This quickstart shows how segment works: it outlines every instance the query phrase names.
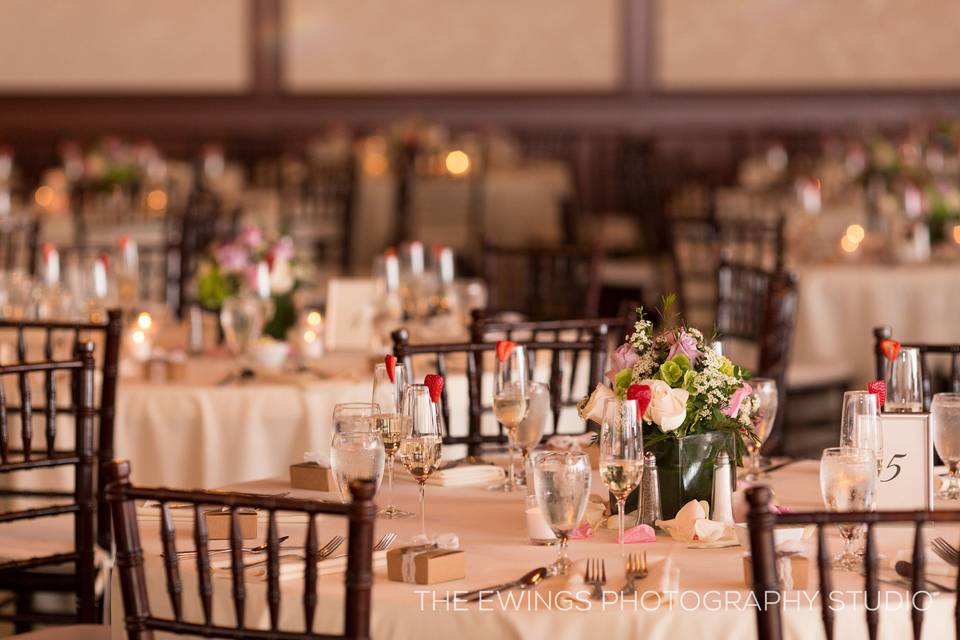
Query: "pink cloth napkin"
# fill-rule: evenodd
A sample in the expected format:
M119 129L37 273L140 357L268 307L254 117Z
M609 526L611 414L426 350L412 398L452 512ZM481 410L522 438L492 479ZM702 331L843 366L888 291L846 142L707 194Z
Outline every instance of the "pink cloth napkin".
M623 542L625 544L656 542L656 535L654 530L650 525L642 524L624 531Z
M584 520L579 526L570 533L569 538L571 540L581 540L590 538L593 534L593 530L588 521Z

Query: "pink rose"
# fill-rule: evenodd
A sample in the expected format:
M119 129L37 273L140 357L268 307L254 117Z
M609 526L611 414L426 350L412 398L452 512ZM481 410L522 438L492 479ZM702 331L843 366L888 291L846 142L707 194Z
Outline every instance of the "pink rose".
M292 260L295 254L295 249L293 240L288 236L284 236L275 243L271 249L270 254L270 261L286 262Z
M685 333L681 333L678 337L671 333L667 335L667 340L671 345L668 355L668 360L673 358L677 355L685 355L689 360L692 369L701 355L697 348L697 342L694 337Z
M722 413L728 417L735 418L739 411L743 400L752 393L752 387L746 383L736 390L731 398L727 407L723 409Z
M229 243L218 246L214 251L214 258L222 271L229 273L237 273L243 271L248 265L247 254L244 248L236 244Z
M262 231L258 227L250 225L243 228L236 240L241 244L252 249L260 246L264 240Z
M611 369L605 373L605 377L613 383L616 374L625 369L632 368L640 358L631 345L625 343L619 346L610 356Z

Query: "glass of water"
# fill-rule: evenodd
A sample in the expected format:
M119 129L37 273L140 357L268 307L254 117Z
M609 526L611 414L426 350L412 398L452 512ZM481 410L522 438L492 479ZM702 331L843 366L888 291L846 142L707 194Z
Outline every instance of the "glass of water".
M383 476L385 455L381 440L376 432L353 431L336 433L333 439L331 453L331 466L343 503L349 502L351 498L349 487L351 482L358 479L374 481L378 490Z
M874 454L871 450L848 447L824 449L821 460L820 473L821 492L826 510L834 512L846 512L869 511L875 508L877 477ZM856 571L860 569L862 553L860 548L865 528L864 524L838 524L844 549L834 558L833 566L840 570Z
M840 446L864 449L872 451L875 457L877 474L881 472L883 464L883 443L878 412L878 395L864 391L846 391L844 395L841 422Z
M334 433L357 431L376 431L376 418L381 412L381 408L377 403L352 402L350 403L342 403L335 405L333 413Z
M533 462L535 492L542 516L560 541L557 560L550 568L551 575L568 575L572 563L567 554L567 546L569 535L580 523L585 513L590 493L592 472L588 456L584 452L554 451L534 453Z
M891 361L887 361L886 368L886 380L887 396L884 408L886 412L897 413L918 413L923 411L923 404L922 381L919 350L914 347L902 347L896 357Z
M931 408L934 433L934 443L937 453L948 467L948 473L939 475L940 483L938 497L949 500L960 500L960 393L939 393L933 396Z

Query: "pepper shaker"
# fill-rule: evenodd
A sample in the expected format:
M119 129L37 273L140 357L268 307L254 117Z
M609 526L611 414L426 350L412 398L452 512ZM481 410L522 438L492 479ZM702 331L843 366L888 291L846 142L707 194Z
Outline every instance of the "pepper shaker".
M656 459L652 452L646 452L644 456L644 465L641 482L640 503L638 510L639 518L638 524L645 524L654 527L657 520L662 518L658 475Z
M729 525L733 525L734 521L732 508L731 465L730 458L726 452L722 451L716 457L713 482L710 519Z

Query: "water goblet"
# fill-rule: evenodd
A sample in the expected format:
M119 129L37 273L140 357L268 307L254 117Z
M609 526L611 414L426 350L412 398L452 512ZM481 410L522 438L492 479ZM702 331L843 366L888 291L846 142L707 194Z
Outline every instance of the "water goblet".
M869 511L875 508L877 477L874 451L849 447L838 447L823 450L820 468L820 482L823 501L827 510L833 512ZM861 564L861 551L855 547L864 535L864 524L842 524L838 526L843 544L843 550L834 558L833 567L843 570L858 571Z
M343 503L349 502L351 497L349 486L352 481L360 479L374 481L378 489L380 485L384 469L384 448L377 434L372 432L353 431L336 433L333 438L331 449L331 467Z
M931 413L934 431L934 443L937 453L948 467L948 473L937 476L941 482L938 492L938 497L949 500L960 500L960 393L939 393L934 396L931 407Z
M381 408L375 403L352 402L335 404L333 415L334 433L357 431L376 431L375 417L381 413Z
M572 563L567 554L567 547L570 533L579 525L585 513L590 493L592 471L588 455L582 452L556 451L536 452L533 457L534 481L537 502L545 520L560 541L557 559L550 568L551 575L568 575Z

